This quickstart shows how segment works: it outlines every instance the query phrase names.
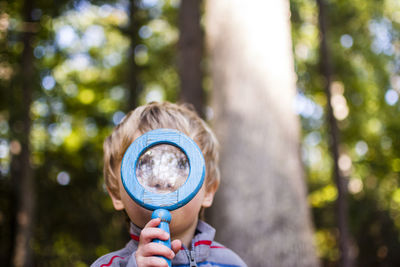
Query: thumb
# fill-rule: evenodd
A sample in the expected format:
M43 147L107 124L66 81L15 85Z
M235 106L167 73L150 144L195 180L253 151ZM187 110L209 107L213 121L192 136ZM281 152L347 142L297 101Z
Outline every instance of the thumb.
M171 248L176 255L181 249L182 247L182 242L179 240L173 240L171 243Z

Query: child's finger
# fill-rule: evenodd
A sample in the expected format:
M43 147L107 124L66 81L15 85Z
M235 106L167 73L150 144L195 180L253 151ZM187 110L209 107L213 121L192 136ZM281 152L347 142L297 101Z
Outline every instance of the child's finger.
M168 267L168 265L165 259L158 257L141 257L137 259L137 265L140 266L161 267Z
M168 240L169 236L169 234L163 230L159 228L149 228L149 227L143 229L140 235L140 243L144 243L145 244L151 242L153 239Z
M151 227L156 227L160 224L161 220L160 218L154 218L156 219L151 219L144 227L144 228Z
M175 254L171 249L164 245L159 243L157 243L151 242L153 243L149 243L144 246L141 251L141 255L144 257L158 256L162 256L169 259L173 259L175 256Z
M166 240L170 237L169 236L166 232L156 227L160 224L161 220L160 218L157 218L150 220L145 226L141 232L140 237L140 242L147 243L151 242L154 239Z
M171 243L171 247L172 251L176 254L181 250L182 246L182 242L179 240L173 240Z

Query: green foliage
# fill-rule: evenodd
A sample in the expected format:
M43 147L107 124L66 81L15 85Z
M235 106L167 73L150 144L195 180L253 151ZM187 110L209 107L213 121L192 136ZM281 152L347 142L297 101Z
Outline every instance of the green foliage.
M341 134L340 159L339 163L342 172L348 179L351 233L353 238L353 254L357 259L357 266L397 266L400 262L397 251L400 239L398 192L399 171L398 164L399 153L398 130L400 125L398 119L400 106L398 99L400 91L399 74L399 58L400 54L399 39L400 22L399 18L400 6L399 1L348 1L332 0L327 2L328 44L333 66L332 103ZM326 107L327 100L323 92L323 80L319 68L319 45L318 10L315 1L301 0L292 0L291 3L294 50L301 103L308 105L299 109L303 125L303 157L307 167L309 187L309 199L312 207L316 231L316 241L318 250L325 266L336 266L339 255L338 251L334 201L336 200L336 191L331 177L332 165L328 149L327 126L321 113Z

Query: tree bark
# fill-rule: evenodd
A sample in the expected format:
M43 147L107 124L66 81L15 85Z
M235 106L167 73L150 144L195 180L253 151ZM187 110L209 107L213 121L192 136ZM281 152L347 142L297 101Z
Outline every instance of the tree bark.
M288 1L271 1L255 0L251 1L227 0L214 1L208 0L206 6L206 38L210 55L213 88L212 105L215 116L213 125L221 145L221 188L217 194L213 208L207 214L213 224L217 229L217 238L240 255L249 266L302 266L307 267L319 265L313 245L312 228L306 197L306 189L300 155L300 128L299 121L292 109L296 92L290 33L289 6Z
M178 44L178 67L181 85L180 98L183 102L191 103L199 114L200 116L204 117L204 95L202 83L203 73L201 63L203 56L203 34L200 23L201 15L201 0L186 0L181 2L179 13L179 22L180 36Z
M22 97L22 101L19 107L12 107L12 109L20 108L22 112L14 125L17 130L17 139L14 144L20 144L21 150L12 157L11 172L14 187L16 214L15 224L16 222L12 265L16 267L23 266L33 266L32 255L32 245L34 208L35 194L33 178L33 172L30 160L30 136L31 126L30 109L32 98L34 74L33 53L32 41L34 36L33 30L28 27L33 23L31 16L33 9L33 1L29 0L24 1L23 17L26 25L25 30L22 36L24 47L22 54L20 65L20 76L21 86L20 97Z
M336 202L336 215L339 232L340 266L343 267L349 267L353 266L352 260L350 256L350 239L348 223L348 215L347 192L346 183L345 179L340 171L338 162L339 160L339 146L340 142L338 125L333 113L333 110L331 102L331 91L330 91L332 80L332 65L329 52L329 48L327 40L327 28L325 4L323 0L317 0L319 12L320 47L320 59L321 73L324 79L324 88L327 100L326 115L329 132L328 130L330 141L330 149L333 161L333 177L337 188L338 194Z

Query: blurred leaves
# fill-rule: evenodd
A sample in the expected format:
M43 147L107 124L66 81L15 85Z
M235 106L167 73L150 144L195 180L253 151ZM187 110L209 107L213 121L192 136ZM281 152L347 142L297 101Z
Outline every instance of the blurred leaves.
M141 0L137 11L139 39L131 52L129 34L129 1L60 1L56 3L38 0L33 13L34 23L28 24L21 20L22 1L0 1L0 236L0 259L3 263L7 256L10 237L10 186L9 167L11 155L19 154L22 146L11 133L22 131L18 122L10 126L10 113L19 97L11 94L17 84L20 71L19 56L23 49L21 31L36 31L36 37L33 44L37 74L32 82L35 91L31 108L32 131L30 136L37 194L37 204L34 248L36 266L87 266L96 258L110 251L121 248L128 238L122 214L115 213L104 188L102 174L102 142L129 109L131 93L128 88L129 60L131 53L140 71L136 74L141 87L139 103L163 99L177 101L179 82L176 66L176 46L179 35L177 27L178 0ZM354 239L352 255L357 258L357 266L396 266L400 264L400 201L399 181L400 165L399 113L400 73L400 2L396 0L375 1L371 0L328 0L329 44L334 67L334 82L331 89L333 97L328 101L323 92L323 79L320 75L318 17L316 2L311 0L291 0L292 35L298 91L295 110L301 117L303 129L302 156L306 169L310 203L316 230L315 241L324 266L336 266L339 256L334 208L337 193L331 178L332 164L328 151L326 125L324 120L326 103L331 100L341 132L341 141L339 165L348 180L351 231Z
M303 123L303 159L307 168L309 188L309 200L312 207L316 229L316 241L319 252L325 266L337 266L338 254L336 241L337 231L334 210L335 192L331 178L332 164L328 151L326 124L318 121L324 119L324 115L320 117L318 106L325 110L326 102L331 101L341 133L339 167L348 180L348 191L350 195L350 215L351 230L354 240L351 254L357 259L357 266L397 266L400 262L397 251L400 238L398 218L399 206L395 205L398 187L399 173L396 160L399 156L398 119L400 106L398 100L400 90L398 82L400 72L399 19L400 5L398 1L327 1L328 8L328 40L334 67L334 81L331 88L332 98L328 100L323 96L323 82L320 73L318 45L319 37L317 23L318 15L315 1L301 0L291 0L294 51L299 94L309 103L298 110Z

